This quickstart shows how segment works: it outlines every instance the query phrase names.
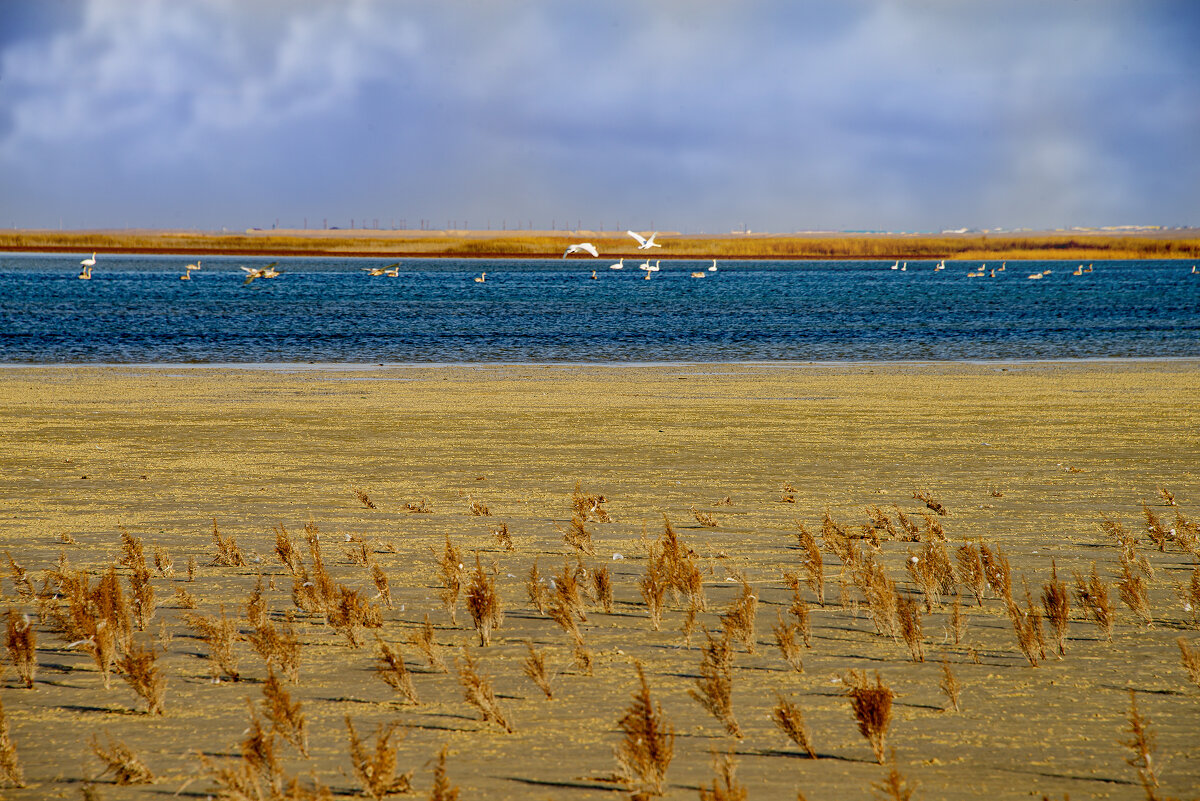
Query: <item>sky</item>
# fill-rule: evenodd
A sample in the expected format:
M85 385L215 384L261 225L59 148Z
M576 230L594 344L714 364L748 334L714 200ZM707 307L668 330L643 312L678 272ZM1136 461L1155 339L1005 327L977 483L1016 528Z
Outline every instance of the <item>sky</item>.
M1200 2L1085 0L768 1L636 0L436 0L0 0L0 227L245 229L251 227L409 227L655 229L689 232L844 230L934 231L962 228L1046 228L1135 224L1200 227Z

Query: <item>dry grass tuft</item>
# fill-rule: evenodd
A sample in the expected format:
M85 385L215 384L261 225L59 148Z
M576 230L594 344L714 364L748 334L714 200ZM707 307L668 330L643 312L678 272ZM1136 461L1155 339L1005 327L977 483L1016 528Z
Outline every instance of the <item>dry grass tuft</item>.
M1178 506L1173 493L1162 487L1157 487L1156 490L1167 506Z
M966 635L967 627L967 615L962 605L960 596L956 591L951 607L949 618L949 630L950 634L953 638L955 645L960 645Z
M153 561L156 569L161 577L166 578L170 578L174 576L174 561L168 552L158 546L154 546Z
M144 649L134 644L116 663L122 677L135 693L146 701L148 714L163 714L167 679L162 670L157 664L157 654L154 649Z
M453 623L457 624L456 613L457 600L460 592L464 567L460 553L453 545L448 534L445 539L445 547L438 561L438 566L441 576L443 586L439 593L444 607L449 614Z
M303 569L303 560L299 552L296 548L289 534L282 524L278 524L275 529L275 551L282 563L286 566L293 577L298 577Z
M214 561L218 565L230 567L238 567L245 566L246 562L233 536L221 536L216 519L213 518L212 535L217 552Z
M1191 681L1200 688L1200 647L1193 648L1188 646L1185 638L1180 637L1177 641L1181 654L1181 661Z
M616 750L618 773L631 793L644 795L662 795L666 773L674 754L675 729L663 715L661 704L653 702L641 663L634 662L639 684L631 703L617 724L623 736Z
M939 682L939 687L947 697L952 709L956 712L961 711L960 704L961 687L948 662L943 658L941 664L943 676Z
M699 790L700 801L747 801L747 789L736 781L736 760L733 754L718 754L714 752L713 759L714 778L711 789L701 786Z
M611 518L603 506L606 502L606 496L583 493L581 483L577 481L572 496L572 506L573 514L587 522L611 522Z
M697 510L694 504L691 508L694 519L702 526L714 528L719 527L719 523L713 515L709 513Z
M1069 624L1070 600L1066 585L1058 577L1055 561L1052 558L1052 573L1050 581L1044 584L1041 593L1041 602L1047 618L1050 622L1056 648L1060 658L1065 654L1065 642Z
M430 801L458 801L460 789L449 781L446 771L446 746L439 751L438 761L434 769L434 778Z
M893 505L898 522L902 531L899 537L900 540L906 542L920 542L920 531L919 526L908 517L898 505Z
M1101 631L1107 640L1111 641L1112 637L1114 618L1107 587L1098 575L1096 564L1092 563L1090 576L1086 577L1078 573L1074 573L1075 589L1076 598Z
M1159 784L1156 774L1154 755L1156 740L1155 734L1149 725L1149 720L1140 714L1136 701L1136 691L1130 689L1130 709L1128 719L1128 738L1119 742L1131 750L1131 754L1125 761L1137 770L1138 776L1148 801L1156 801L1159 797L1156 791Z
M514 729L506 719L492 689L490 679L478 672L477 663L472 659L468 649L464 646L462 660L456 662L459 683L463 688L465 701L479 710L484 721L493 723L511 734Z
M0 780L9 785L19 788L25 787L22 770L20 767L17 753L11 737L8 722L5 715L2 701L0 701Z
M984 568L984 574L988 585L996 596L1009 605L1013 604L1012 592L1011 569L1009 561L998 546L994 553L986 545L980 544L979 549L981 558Z
M535 558L526 579L526 591L528 599L534 606L539 614L546 615L546 587L539 571L537 558Z
M532 640L525 640L528 654L522 662L522 668L525 675L532 680L545 695L547 699L553 699L553 693L551 679L546 666L545 654L537 651L534 647Z
M482 502L471 499L471 502L469 508L469 513L473 516L489 516L492 514L489 507Z
M823 558L816 540L801 522L797 520L799 545L803 552L802 563L806 573L806 582L815 595L819 605L824 607L825 603Z
M975 598L978 606L982 606L983 598L986 588L986 576L980 548L976 544L968 543L958 548L956 552L956 558L958 566L958 581L971 591Z
M380 651L379 662L376 666L376 674L390 687L403 695L406 702L412 704L418 704L419 702L410 674L405 665L402 652L398 646L390 646L376 634Z
M425 514L432 513L432 508L429 498L422 498L418 501L414 501L406 502L404 507L407 512L414 513Z
M695 680L696 688L688 690L689 695L725 726L726 732L740 740L744 737L733 712L732 701L732 675L733 651L728 630L723 630L719 639L705 628L706 643L702 648L702 658L699 677Z
M146 784L152 783L154 779L153 774L143 761L138 757L122 742L108 738L107 749L94 734L90 742L93 752L106 767L97 778L111 773L114 781L117 785Z
M36 654L36 632L28 616L10 608L7 614L5 642L10 660L16 670L21 683L27 688L32 688L37 667Z
M815 760L818 756L812 744L810 734L803 718L802 712L798 706L787 701L781 694L776 692L777 703L772 712L772 719L789 739L807 753L810 758Z
M657 632L661 627L661 618L666 594L669 585L669 581L664 562L656 557L652 549L651 557L647 562L646 572L639 585L641 595L646 604L653 629Z
M209 617L199 613L189 612L184 614L184 619L188 626L193 629L209 648L211 669L214 680L218 680L223 676L235 682L241 680L238 668L238 659L234 644L237 638L237 630L226 614L222 603L219 618Z
M410 636L409 643L418 649L426 658L431 669L437 672L449 672L448 666L441 654L441 648L435 640L433 628L428 616L425 615L423 625Z
M1040 612L1034 603L1027 582L1023 578L1025 606L1022 610L1014 600L1009 599L1006 608L1022 653L1033 667L1038 667L1038 659L1045 659L1045 644Z
M480 646L490 646L492 631L503 623L503 613L500 598L496 590L495 579L496 569L490 575L482 569L479 555L476 554L476 565L466 592L466 605L480 638Z
M927 491L917 491L913 493L913 498L924 502L928 508L940 516L945 516L949 514L948 510Z
M353 487L352 490L357 499L367 508L373 510L377 508L369 496L368 491L369 488Z
M388 578L382 567L376 562L372 562L370 571L372 580L378 591L378 597L383 600L389 610L394 609Z
M272 730L294 746L303 756L308 757L308 735L306 721L299 701L293 702L290 695L272 669L268 667L267 677L263 684L263 711L272 726Z
M267 616L263 615L260 624L247 635L247 640L267 665L277 667L293 682L297 682L299 677L301 646L293 625L288 621L281 627L276 627Z
M896 617L900 633L910 652L913 662L924 662L924 654L921 612L917 602L906 595L898 592L896 596Z
M595 556L591 534L584 525L584 519L576 514L566 528L562 529L564 542L574 548L577 552Z
M1142 507L1146 522L1147 532L1151 540L1160 552L1165 552L1167 543L1174 538L1174 534L1150 508L1144 501Z
M344 720L348 730L349 750L354 771L363 788L363 793L378 801L388 795L412 792L412 771L397 775L398 757L397 748L390 740L400 730L398 724L390 723L377 728L373 748L369 747L360 740L348 714Z
M1148 578L1144 571L1123 556L1120 562L1122 570L1120 577L1116 581L1119 597L1141 621L1148 625L1153 625L1152 613L1149 602L1149 593Z
M864 673L851 670L843 680L846 685L845 694L849 697L860 734L869 741L878 762L884 765L884 749L886 734L890 725L892 705L895 695L891 689L884 684L877 671L873 687Z
M916 787L909 784L905 777L898 770L893 752L889 766L889 770L883 781L872 785L881 797L889 801L911 801Z
M775 641L786 662L797 672L803 672L803 663L801 647L796 638L798 631L798 626L785 620L781 611L777 615L777 623L772 626L772 630Z
M727 635L727 639L740 641L748 653L754 653L755 647L755 625L757 606L757 598L743 576L741 579L742 591L739 597L735 599L720 617L720 621Z
M1194 568L1191 574L1189 582L1180 584L1178 589L1184 611L1193 625L1200 624L1200 568Z
M506 522L502 522L499 527L492 532L498 543L506 552L510 552L515 551L515 544L509 532L508 527Z
M925 543L919 554L910 553L905 567L916 584L920 587L923 593L926 613L931 613L935 607L940 607L942 597L953 592L955 587L954 573L948 550L944 542L930 538Z
M607 567L602 566L592 571L592 580L596 598L605 613L611 614L613 610L613 587L611 574Z

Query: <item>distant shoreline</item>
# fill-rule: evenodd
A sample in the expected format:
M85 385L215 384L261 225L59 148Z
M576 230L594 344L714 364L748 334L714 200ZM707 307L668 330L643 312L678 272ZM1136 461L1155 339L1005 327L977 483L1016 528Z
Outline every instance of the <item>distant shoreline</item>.
M570 231L422 231L371 230L267 231L220 233L172 231L0 231L0 251L35 253L59 252L84 253L93 251L145 255L187 254L244 256L402 258L560 258L570 242L592 241L605 258L645 258L810 260L1147 259L1200 259L1200 229L1095 232L977 233L926 235L888 234L747 234L697 235L662 232L657 236L663 247L644 252L623 232Z

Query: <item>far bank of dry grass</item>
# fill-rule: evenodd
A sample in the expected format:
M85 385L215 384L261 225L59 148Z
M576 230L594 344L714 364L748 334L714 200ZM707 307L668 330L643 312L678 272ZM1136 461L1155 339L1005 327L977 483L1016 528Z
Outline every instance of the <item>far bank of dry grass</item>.
M49 251L308 256L325 255L407 257L560 258L568 243L586 240L595 244L604 258L639 257L645 255L624 232L566 231L495 232L491 231L258 231L226 234L180 231L17 231L0 233L0 251ZM977 234L918 236L894 234L828 235L822 234L706 236L660 233L662 248L650 251L654 258L782 259L898 259L919 260L956 259L1069 259L1074 260L1200 258L1200 236L1192 232L1150 232L1133 234L1049 233L1014 235L983 235Z

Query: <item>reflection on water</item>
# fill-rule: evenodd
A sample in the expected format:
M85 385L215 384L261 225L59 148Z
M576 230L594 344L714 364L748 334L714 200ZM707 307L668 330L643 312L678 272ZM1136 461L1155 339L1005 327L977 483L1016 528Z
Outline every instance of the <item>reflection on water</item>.
M648 282L633 260L622 272L607 270L608 259L560 261L413 260L402 263L398 278L371 277L361 268L389 263L382 259L284 259L282 276L243 286L241 265L263 265L270 259L208 258L188 282L178 280L190 257L125 257L100 255L91 281L77 280L80 256L0 255L0 363L479 362L658 362L812 360L1011 359L1200 356L1200 275L1190 274L1190 262L1099 262L1093 272L1074 276L1075 262L1015 262L994 277L967 278L980 262L954 264L935 272L932 262L910 262L907 271L892 271L885 262L727 262L701 280L690 276L710 262L667 260ZM1048 269L1052 271L1039 281L1026 276ZM471 280L486 270L486 284Z

